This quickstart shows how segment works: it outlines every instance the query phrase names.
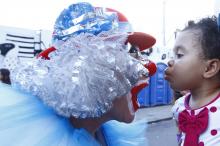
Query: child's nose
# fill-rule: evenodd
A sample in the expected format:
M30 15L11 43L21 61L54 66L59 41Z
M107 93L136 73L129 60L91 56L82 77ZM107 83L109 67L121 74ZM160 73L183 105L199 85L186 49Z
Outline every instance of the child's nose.
M174 65L174 60L170 60L169 62L168 60L168 66L171 67Z

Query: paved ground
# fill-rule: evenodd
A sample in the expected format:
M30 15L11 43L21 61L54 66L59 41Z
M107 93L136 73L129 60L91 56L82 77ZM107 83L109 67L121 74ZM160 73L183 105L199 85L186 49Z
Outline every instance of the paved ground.
M176 135L177 129L174 120L165 120L167 121L162 121L154 123L148 124L147 134L146 135L148 139L148 146L178 146L176 139Z
M135 121L136 120L147 119L147 123L151 123L158 122L166 120L168 120L172 119L172 115L171 111L172 105L162 105L164 106L159 106L144 108L139 109L136 113Z
M146 136L148 140L148 144L145 145L148 146L178 146L176 139L176 136L177 130L175 122L172 118L172 116L171 109L173 105L162 105L164 106L159 106L144 108L139 109L136 113L136 115L135 120L139 120L146 119L148 125L147 132Z

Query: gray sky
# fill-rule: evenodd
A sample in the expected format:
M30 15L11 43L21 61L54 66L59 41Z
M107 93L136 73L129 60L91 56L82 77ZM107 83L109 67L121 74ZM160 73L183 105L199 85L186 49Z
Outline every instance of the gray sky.
M118 10L124 14L129 20L132 24L134 30L138 31L142 31L150 34L154 36L159 40L163 40L163 31L165 30L165 34L166 44L168 44L172 38L175 30L184 26L189 19L199 19L199 18L214 14L214 0L81 0L89 2L96 6L109 7ZM0 11L0 19L1 17L0 25L17 27L33 29L42 29L53 30L53 25L56 18L63 9L74 2L79 2L80 0L1 0ZM163 19L165 15L165 25L163 25ZM159 41L159 46L161 45L162 41ZM162 9L165 8L165 11Z

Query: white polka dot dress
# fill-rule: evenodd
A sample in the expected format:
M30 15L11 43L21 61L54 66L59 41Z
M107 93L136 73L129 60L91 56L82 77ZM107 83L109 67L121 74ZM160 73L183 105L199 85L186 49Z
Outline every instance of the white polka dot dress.
M174 118L177 122L178 124L178 119L179 113L183 112L185 109L189 114L193 115L192 114L198 115L204 108L207 108L208 110L208 124L206 130L201 134L199 136L198 146L220 146L220 92L219 95L209 103L204 106L194 110L190 109L189 104L189 99L191 95L189 94L178 99L172 109L173 116ZM181 139L182 141L181 146L184 146L184 142L186 134L187 133L182 132Z

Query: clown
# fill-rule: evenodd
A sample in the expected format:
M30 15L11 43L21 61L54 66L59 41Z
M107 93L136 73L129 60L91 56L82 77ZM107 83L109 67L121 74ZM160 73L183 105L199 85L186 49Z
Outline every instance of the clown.
M137 97L138 92L146 86L149 78L157 69L154 64L140 55L140 51L149 48L155 43L155 39L151 36L144 33L131 31L131 27L124 15L112 9L106 9L98 7L94 7L88 3L79 3L71 5L60 14L55 23L53 36L54 46L41 53L33 63L21 66L13 71L11 77L14 90L9 87L1 85L1 91L7 93L0 100L6 99L3 103L4 107L0 111L0 138L1 140L0 145L37 145L44 146L51 145L96 146L101 144L94 138L98 128L106 122L113 120L121 122L129 123L133 121L135 112L138 108ZM134 136L127 136L133 142L129 142L126 136L120 137L120 133L115 133L120 140L113 145L140 145L140 131L145 129L140 128L133 131ZM118 128L123 127L127 130L126 126L114 126ZM17 140L11 142L12 138ZM128 43L132 46L130 49Z

